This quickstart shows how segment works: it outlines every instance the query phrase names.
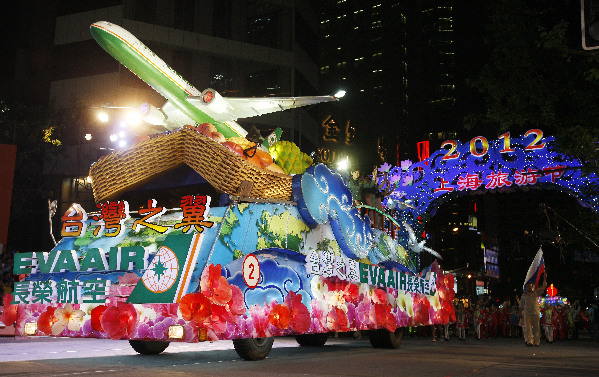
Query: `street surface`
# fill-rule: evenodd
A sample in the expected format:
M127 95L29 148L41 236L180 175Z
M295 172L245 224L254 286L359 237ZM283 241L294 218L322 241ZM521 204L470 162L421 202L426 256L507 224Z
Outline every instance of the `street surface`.
M267 359L259 361L243 361L237 356L230 341L210 342L196 344L172 343L163 354L154 356L142 356L135 353L126 341L87 339L45 338L31 339L0 337L0 376L121 376L184 376L191 375L214 376L446 376L599 376L599 344L587 339L541 344L541 347L525 347L522 340L506 338L477 340L470 338L465 342L460 342L455 338L445 342L432 342L430 338L405 337L401 348L396 350L380 350L372 348L366 337L357 341L350 337L330 338L325 346L316 348L299 347L293 338L276 338L273 349Z

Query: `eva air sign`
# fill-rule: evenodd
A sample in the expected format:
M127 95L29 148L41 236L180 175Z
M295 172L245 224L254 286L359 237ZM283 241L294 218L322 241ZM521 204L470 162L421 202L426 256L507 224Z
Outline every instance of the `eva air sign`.
M431 273L429 279L426 279L392 269L384 268L369 264L361 263L356 260L348 258L342 255L336 255L330 250L313 250L307 255L306 262L306 270L309 275L317 275L325 277L335 277L341 280L350 282L367 284L385 288L391 288L428 295L433 295L436 290L436 274Z
M99 248L90 248L79 258L75 250L58 250L47 252L15 253L13 273L18 275L29 274L29 280L15 283L15 303L45 303L66 302L75 303L100 302L110 295L110 279L101 284L102 292L91 292L101 286L94 280L89 280L86 276L99 273L107 276L115 272L143 270L143 274L127 301L131 303L167 303L178 302L187 290L203 239L203 233L187 234L169 235L155 253L149 248L140 246L112 247L108 252ZM67 295L60 290L66 283L70 286L79 288L69 290ZM76 279L65 280L64 275L79 272ZM91 295L95 297L93 302L86 298Z

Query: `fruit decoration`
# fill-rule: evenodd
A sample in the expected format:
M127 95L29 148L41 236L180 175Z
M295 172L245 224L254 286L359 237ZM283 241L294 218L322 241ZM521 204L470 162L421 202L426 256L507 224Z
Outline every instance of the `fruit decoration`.
M256 143L253 142L242 137L232 137L234 138L229 138L222 144L234 152L238 154L248 162L260 168L267 168L273 164L273 159L269 153L262 150L258 149ZM269 169L275 171L277 170Z
M222 133L218 132L213 124L209 123L204 123L196 126L188 125L183 127L192 129L217 142L224 146L244 159L255 166L277 173L286 175L303 173L313 162L311 157L306 154L301 152L297 146L292 142L284 141L280 141L272 145L267 152L253 141L249 140L245 137L237 137L225 138Z
M210 123L203 123L196 126L187 125L184 127L188 128L193 129L199 132L205 136L219 143L225 142L226 140L223 134L217 131L216 127Z
M237 144L241 146L244 150L249 149L257 145L253 142L243 137L230 137L232 138L227 138L226 141L229 141Z
M281 167L285 174L299 174L304 173L309 166L313 163L312 158L308 155L300 151L300 150L295 143L288 141L280 141L270 146L269 151L270 155L274 158L276 164Z

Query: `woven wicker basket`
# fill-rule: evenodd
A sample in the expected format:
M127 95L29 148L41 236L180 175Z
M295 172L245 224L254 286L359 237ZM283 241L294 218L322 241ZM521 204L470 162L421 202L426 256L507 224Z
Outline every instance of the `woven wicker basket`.
M94 163L90 169L94 199L98 202L116 198L122 193L140 186L174 168L186 164L204 178L218 191L233 195L241 195L255 198L286 201L292 200L291 183L293 177L259 168L247 162L227 148L192 129L183 128L169 134L159 136L139 143L127 149L113 153ZM244 192L239 193L242 186Z

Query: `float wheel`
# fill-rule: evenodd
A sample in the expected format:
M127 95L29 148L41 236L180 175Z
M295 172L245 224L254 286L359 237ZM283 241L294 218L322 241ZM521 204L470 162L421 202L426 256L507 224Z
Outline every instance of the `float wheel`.
M274 342L274 337L267 337L265 338L233 339L234 348L237 353L242 359L252 361L256 360L260 360L266 358L270 351Z
M369 333L369 338L371 345L375 348L381 348L396 349L400 347L402 342L404 330L403 328L398 328L395 332L391 332L386 329L382 329L372 330Z
M169 346L170 342L156 341L129 340L131 347L138 353L144 355L156 355L161 353Z
M318 347L323 346L326 342L328 338L328 333L317 333L315 334L304 334L295 336L296 341L300 346L313 347Z

